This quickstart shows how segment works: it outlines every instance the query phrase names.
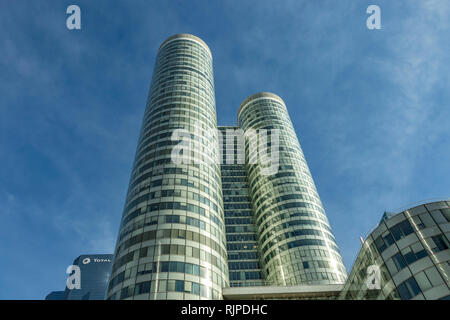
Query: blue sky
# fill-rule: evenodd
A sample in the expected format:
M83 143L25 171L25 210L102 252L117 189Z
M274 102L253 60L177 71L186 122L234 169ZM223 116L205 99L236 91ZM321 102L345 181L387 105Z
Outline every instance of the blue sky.
M149 0L117 1L110 0L32 1L1 1L0 8L0 254L0 299L41 299L52 290L63 290L66 278L65 269L80 254L113 252L157 49L163 40L176 33L191 33L203 38L213 52L218 120L221 125L235 125L238 106L248 95L261 91L271 91L281 96L286 103L348 270L359 251L359 239L376 226L384 210L394 210L422 199L450 197L450 24L449 20L450 2L446 0L394 1L312 1ZM65 25L66 9L72 3L81 7L82 27L81 31L68 31ZM382 30L366 29L366 9L372 3L381 7Z

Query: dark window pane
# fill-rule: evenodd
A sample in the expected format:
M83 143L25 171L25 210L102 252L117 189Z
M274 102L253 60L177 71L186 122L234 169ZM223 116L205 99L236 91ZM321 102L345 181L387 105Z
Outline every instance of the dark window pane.
M412 277L405 281L406 285L411 293L412 297L413 297L420 293L421 291L414 277Z
M391 232L393 236L394 239L397 240L401 239L403 235L401 230L398 225L397 225L392 228L391 227Z
M426 250L422 250L420 251L415 253L416 256L418 260L427 256L428 255Z
M448 246L446 242L443 238L442 235L438 235L433 237L432 238L438 249L438 251L440 251L448 249Z
M184 292L184 281L180 280L176 280L175 285L175 291L180 292Z
M160 267L160 272L168 272L169 270L169 263L167 262L161 262Z
M384 237L384 241L386 244L388 246L392 245L394 242L394 240L391 234L389 233L388 235Z
M387 247L382 237L381 236L375 239L375 244L380 253L382 253Z
M404 257L408 265L409 264L410 264L416 261L417 260L416 257L413 252L409 252L405 254Z
M414 231L409 221L408 220L406 220L402 222L401 221L400 225L403 232L405 236L410 234L414 232Z
M398 270L399 271L406 267L407 265L401 253L397 253L392 257L393 261L396 266Z
M397 289L400 296L402 300L408 300L412 298L411 294L405 284L406 283L403 283L399 285Z

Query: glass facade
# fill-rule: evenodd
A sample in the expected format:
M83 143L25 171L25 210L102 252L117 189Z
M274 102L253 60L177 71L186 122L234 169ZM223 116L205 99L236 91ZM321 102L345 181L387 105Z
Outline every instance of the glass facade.
M378 299L427 300L450 299L450 201L438 201L414 207L394 215L385 215L376 229L372 231L364 242L355 262L346 284L339 299ZM377 277L375 272L369 271L374 269L379 271ZM374 286L377 282L379 286Z
M109 278L111 271L113 255L109 254L101 254L97 255L81 255L75 259L73 264L76 265L80 268L81 282L81 289L73 289L69 290L66 286L65 292L66 298L68 300L104 300Z
M107 299L222 299L222 288L243 286L313 284L340 284L345 281L346 273L337 246L283 101L278 96L267 93L253 95L240 106L237 127L218 127L216 117L212 57L208 46L199 38L185 33L169 37L161 46L158 52L118 237ZM280 129L280 162L276 174L269 176L261 174L262 165L247 164L254 156L248 148L253 138L245 135L243 140L224 144L220 136L226 137L226 130ZM174 149L176 154L189 162L174 162ZM226 161L230 155L235 159L234 163ZM181 149L179 139L184 143Z
M257 150L251 148L252 140L257 136L246 138L246 168L261 256L262 267L268 283L273 285L328 284L345 283L346 271L324 210L285 105L281 98L271 93L258 93L249 97L241 104L238 114L238 125L246 132L252 129L259 133L263 129L267 130L267 146L273 142L269 136L277 130L279 138L279 163L276 174L264 174L262 162L255 161Z
M98 254L94 255L81 255L73 261L73 265L79 267L79 272L80 288L69 289L66 284L65 291L54 291L46 296L45 300L104 300L109 278L111 271L113 255L111 254ZM76 274L73 270L71 275ZM74 279L72 283L76 283Z
M220 299L222 288L228 286L228 273L220 166L219 161L204 161L175 164L172 158L173 147L179 142L172 138L176 130L182 129L199 142L201 148L196 148L196 157L205 160L215 159L219 153L218 139L208 137L207 130L217 130L212 59L210 49L200 38L187 34L180 34L168 38L159 49L131 177L115 252L115 258L107 298L112 299ZM187 157L192 155L182 154Z
M66 300L65 292L63 291L53 291L46 296L45 300Z
M238 158L244 155L244 149L239 147L238 140L238 133L239 127L228 127L224 126L219 128L221 133L222 151L222 163L221 167L222 177L222 185L225 220L230 284L231 287L251 286L257 286L264 285L264 278L262 274L260 263L260 258L255 225L253 217L252 206L251 200L249 194L247 178L244 163L239 163ZM226 159L230 154L234 157L231 159Z

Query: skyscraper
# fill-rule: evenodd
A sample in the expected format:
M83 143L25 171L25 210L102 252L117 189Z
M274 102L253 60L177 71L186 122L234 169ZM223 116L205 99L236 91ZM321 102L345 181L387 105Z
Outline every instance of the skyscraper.
M246 99L238 110L238 127L217 127L211 50L200 38L187 34L178 34L167 39L159 48L118 237L112 272L107 295L107 299L222 299L222 288L232 286L281 285L316 285L339 284L345 282L346 272L333 235L284 103L279 96L269 93L255 94ZM262 144L272 150L266 154L271 160L272 173L259 160L263 149ZM227 131L243 131L239 144L239 135L228 146L224 141ZM244 161L224 162L230 155ZM264 130L268 131L266 139L261 139Z
M79 267L79 272L80 288L68 288L66 284L65 291L54 291L47 295L45 299L48 300L104 300L111 270L113 254L92 254L90 255L80 255L73 261L73 265Z
M108 294L108 299L124 299L131 297L138 299L220 299L222 286L228 286L228 274L220 168L219 162L192 164L175 164L172 160L173 147L178 141L170 141L175 129L184 129L202 144L198 155L205 158L218 157L219 145L217 140L207 141L203 132L217 129L212 61L212 55L207 45L199 38L185 33L169 37L159 49L154 70L147 107L144 117L115 253L115 257Z
M310 284L324 284L343 283L346 278L346 271L326 215L289 116L285 103L279 96L271 93L257 93L247 98L241 105L238 112L238 124L245 131L267 129L279 131L279 165L275 174L264 174L263 169L260 164L247 164L247 173L259 243L263 268L267 281L272 284L283 285ZM247 163L251 162L252 153L249 149L250 138L246 143Z

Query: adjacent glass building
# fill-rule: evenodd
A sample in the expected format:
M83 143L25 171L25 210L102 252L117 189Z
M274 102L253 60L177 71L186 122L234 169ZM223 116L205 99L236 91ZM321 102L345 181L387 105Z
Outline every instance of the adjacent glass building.
M450 201L437 201L413 207L396 214L385 213L381 222L369 235L364 241L345 286L340 295L340 299L380 299L425 300L450 299Z
M54 291L47 295L45 299L48 300L104 300L108 284L111 271L113 255L111 254L95 254L93 255L80 255L73 261L73 265L79 267L80 283L80 289L70 289L66 286L65 291Z
M238 127L218 127L216 118L212 56L209 48L200 38L187 34L178 34L167 39L159 48L124 208L107 295L107 299L223 299L222 288L244 286L277 285L331 285L345 283L346 273L339 251L284 103L280 97L270 93L254 94L243 102L238 113ZM267 145L271 151L272 139L279 130L279 159L273 163L274 173L267 174L265 165L254 160L259 159L261 147L254 153L252 147L263 129L269 130ZM221 138L226 136L226 131L242 130L246 133L252 131L257 135L245 135L242 144L234 141L227 145ZM226 162L229 154L245 161Z

